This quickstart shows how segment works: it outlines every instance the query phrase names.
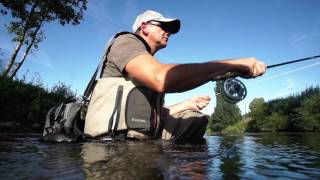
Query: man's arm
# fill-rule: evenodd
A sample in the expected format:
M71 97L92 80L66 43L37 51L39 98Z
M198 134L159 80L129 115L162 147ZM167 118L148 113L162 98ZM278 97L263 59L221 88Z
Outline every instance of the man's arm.
M254 58L245 58L233 60L216 61L212 61L204 63L182 64L163 64L158 61L151 55L144 54L136 57L129 61L125 68L126 71L130 77L138 81L148 87L158 92L164 93L169 92L177 92L186 91L192 89L201 85L209 81L214 77L224 74L228 72L237 72L241 73L244 77L255 77L261 75L265 72L266 66L263 62L258 61Z

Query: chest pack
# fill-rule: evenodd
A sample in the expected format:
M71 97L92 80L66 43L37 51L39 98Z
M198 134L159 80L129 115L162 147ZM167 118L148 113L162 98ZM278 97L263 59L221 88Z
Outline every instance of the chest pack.
M160 122L160 116L163 100L163 96L145 87L124 78L120 78L103 78L99 79L93 92L86 116L86 121L84 131L87 134L93 137L104 135L116 136L120 133L126 133L131 130L137 131L152 137L156 136L157 132L155 131L159 128Z
M100 137L104 136L112 139L121 134L125 136L130 131L136 131L153 137L157 136L160 125L160 117L164 96L124 77L96 78L98 73L103 69L103 65L114 41L119 36L130 32L119 32L109 42L102 59L91 79L80 101L64 104L63 102L60 106L51 108L47 113L46 120L43 132L43 138L45 141L58 142L73 142L85 139Z

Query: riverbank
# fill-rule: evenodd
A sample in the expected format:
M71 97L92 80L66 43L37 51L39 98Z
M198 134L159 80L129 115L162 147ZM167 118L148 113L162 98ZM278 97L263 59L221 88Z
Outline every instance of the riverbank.
M0 131L3 133L41 133L43 129L46 115L49 109L60 104L62 102L71 102L76 100L76 95L70 88L70 87L60 82L51 88L45 88L42 83L38 82L27 82L24 80L18 80L0 79Z

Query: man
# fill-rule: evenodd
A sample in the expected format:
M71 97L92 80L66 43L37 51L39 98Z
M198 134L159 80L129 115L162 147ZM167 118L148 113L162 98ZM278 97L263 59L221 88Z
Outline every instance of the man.
M132 27L133 32L137 35L130 34L126 34L118 36L111 47L106 59L103 70L102 78L117 77L125 77L144 86L149 89L159 94L171 92L180 92L190 90L210 81L215 77L222 75L228 72L235 72L241 74L242 77L251 78L262 75L266 69L266 65L254 58L244 58L231 60L217 61L211 61L204 63L182 64L164 64L158 61L153 55L161 49L166 47L171 35L177 33L180 28L180 20L176 19L166 18L159 13L154 11L148 10L137 17ZM163 108L161 115L161 124L160 129L160 138L180 142L199 140L203 137L208 120L206 116L197 111L207 106L210 100L210 96L198 96L172 106ZM137 131L128 131L126 136L141 139L149 138L150 134ZM89 124L91 120L85 120Z

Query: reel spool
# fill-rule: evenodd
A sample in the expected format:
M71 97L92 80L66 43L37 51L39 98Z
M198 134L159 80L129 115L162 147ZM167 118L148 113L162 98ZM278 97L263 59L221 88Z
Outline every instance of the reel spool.
M233 78L229 78L225 80L224 79L223 85L221 90L222 96L224 100L230 103L235 104L242 100L246 97L247 93L247 90L245 86L240 80Z

